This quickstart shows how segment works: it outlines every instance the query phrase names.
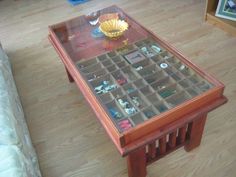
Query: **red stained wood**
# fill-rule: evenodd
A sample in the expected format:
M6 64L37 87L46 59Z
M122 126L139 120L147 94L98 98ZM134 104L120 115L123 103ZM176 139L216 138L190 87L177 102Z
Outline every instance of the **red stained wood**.
M156 146L156 142L153 142L149 144L148 147L148 157L152 159L156 157L157 150Z
M75 62L78 61L80 57L90 57L107 52L121 45L123 38L116 41L96 41L94 44L92 38L86 34L83 35L83 30L79 32L78 23L82 18L75 18L66 22L63 22L49 27L49 39L52 44L59 55L65 66L68 77L70 82L75 82L89 104L94 111L98 119L101 123L121 154L123 156L127 156L129 177L142 177L146 176L146 165L162 157L180 147L184 145L187 152L200 145L207 114L210 111L227 102L227 99L223 96L224 86L223 84L188 60L184 55L175 48L155 34L148 30L116 6L111 6L111 8L118 8L127 18L127 20L130 25L130 30L123 36L130 39L129 43L139 40L144 37L152 36L161 46L165 48L180 60L196 72L214 85L214 88L192 99L141 124L123 133L118 132L111 119L100 103L95 95L81 75L76 66ZM86 42L90 44L85 51L81 49ZM69 26L73 25L73 30L69 32L65 25ZM159 141L159 154L157 154L156 141ZM63 33L60 40L56 34L56 33ZM166 135L169 135L168 147L167 149ZM186 127L189 123L188 131L186 134ZM178 136L176 142L176 135L179 128ZM148 146L148 152L146 155L146 146ZM86 30L90 30L91 26L87 28L85 25ZM137 33L133 32L137 29Z
M175 131L169 134L169 140L168 144L169 142L169 147L172 148L174 148L176 146L176 142L177 136L176 138L177 132L178 131Z
M182 143L185 141L186 137L186 131L187 125L185 125L185 126L180 128L178 134L178 140L181 144Z
M167 143L166 142L166 135L162 137L159 139L159 153L161 154L165 154L166 152Z
M66 67L65 68L69 81L70 82L72 82L70 83L74 82L74 79L73 78Z
M190 151L195 148L199 146L201 142L202 135L203 133L206 120L207 116L205 113L204 115L203 115L199 118L195 120L191 123L188 131L188 135L189 139L185 145L185 149L186 151Z
M140 149L139 149L129 154L127 157L128 171L129 177L145 177L147 173L146 168L146 151L145 147Z

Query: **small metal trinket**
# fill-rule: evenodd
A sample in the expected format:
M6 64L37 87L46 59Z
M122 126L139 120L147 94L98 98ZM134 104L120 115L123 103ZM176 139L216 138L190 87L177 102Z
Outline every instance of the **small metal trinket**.
M161 62L160 67L164 69L168 67L168 64L166 63L162 63Z
M136 69L135 67L136 71L139 71L143 69L143 66L138 66Z
M136 109L133 107L129 108L126 108L124 109L126 113L130 115L136 113Z
M165 60L169 58L168 56L164 56L164 58Z
M161 48L157 47L159 46L153 45L151 47L155 52L160 53L161 52Z
M185 65L181 65L179 68L181 70L183 70L187 67Z

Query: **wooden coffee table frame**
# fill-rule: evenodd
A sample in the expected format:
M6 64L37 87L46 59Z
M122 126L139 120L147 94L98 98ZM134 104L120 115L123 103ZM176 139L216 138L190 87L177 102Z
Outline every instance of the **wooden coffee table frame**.
M148 32L158 43L165 47L165 49L172 53L196 72L214 85L214 87L208 91L190 100L143 123L121 134L114 125L109 116L104 109L81 75L76 66L59 40L53 30L59 25L63 24L64 22L49 27L49 39L63 62L70 82L75 82L83 94L99 120L114 143L122 156L127 156L128 169L129 177L146 177L146 166L170 153L180 147L184 146L186 151L189 151L200 145L206 119L208 112L227 102L227 100L223 95L224 85L213 77L208 74L192 63L175 48L165 41L144 27L133 19L133 18L126 14L126 16L135 22ZM122 10L115 6L118 9L124 13Z

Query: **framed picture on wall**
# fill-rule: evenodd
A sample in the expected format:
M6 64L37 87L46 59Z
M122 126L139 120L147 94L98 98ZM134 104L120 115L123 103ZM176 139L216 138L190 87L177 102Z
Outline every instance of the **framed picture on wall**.
M219 17L231 20L236 21L236 0L219 0L216 12L215 16Z

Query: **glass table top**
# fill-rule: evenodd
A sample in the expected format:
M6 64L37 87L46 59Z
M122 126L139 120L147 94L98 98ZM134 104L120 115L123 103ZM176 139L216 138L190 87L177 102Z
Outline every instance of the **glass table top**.
M104 36L99 36L94 35L94 30L98 29L99 23L93 26L85 15L55 26L54 31L63 46L81 74L106 111L116 127L121 132L128 130L173 108L211 89L213 85L198 74L157 42L147 31L137 24L116 7L112 7L99 11L100 15L108 13L118 13L120 18L128 22L129 28L121 38L114 40L109 39Z

